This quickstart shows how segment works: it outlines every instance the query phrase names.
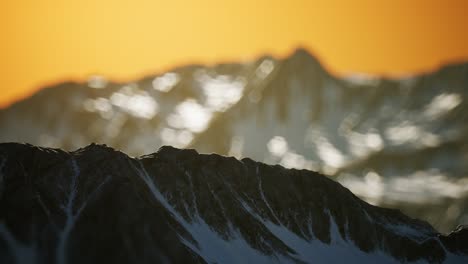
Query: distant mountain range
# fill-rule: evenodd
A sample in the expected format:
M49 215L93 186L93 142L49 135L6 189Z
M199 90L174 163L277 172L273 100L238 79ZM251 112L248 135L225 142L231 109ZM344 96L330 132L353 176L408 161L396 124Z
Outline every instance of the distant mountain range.
M302 168L318 171L330 176L370 203L381 206L400 209L409 215L427 220L440 231L447 232L459 224L468 222L468 64L450 65L432 73L398 79L391 79L357 76L341 79L328 74L317 60L304 50L297 50L293 55L281 60L266 56L251 62L239 64L222 64L211 67L194 65L175 69L166 73L123 84L109 82L101 77L91 77L88 83L65 83L43 89L31 97L0 111L0 142L25 142L42 146L74 150L93 142L105 144L134 156L151 153L163 145L194 148L200 152L250 158L270 164L280 164L289 168Z
M373 206L361 200L335 181L315 172L268 165L246 158L239 160L214 154L202 155L193 150L182 150L166 146L149 155L133 158L105 146L93 144L73 152L14 143L0 144L0 264L67 263L315 263L468 263L468 228L459 227L448 235L442 235L426 222L410 218L398 211Z

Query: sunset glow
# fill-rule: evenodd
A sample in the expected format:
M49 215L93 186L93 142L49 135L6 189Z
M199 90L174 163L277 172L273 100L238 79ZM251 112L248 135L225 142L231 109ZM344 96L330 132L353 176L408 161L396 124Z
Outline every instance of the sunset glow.
M61 0L15 0L0 3L0 32L2 39L0 46L0 107L4 107L46 85L66 80L86 80L89 76L98 74L117 81L127 81L189 63L210 64L229 61L238 62L249 60L266 53L281 57L288 55L297 47L305 47L319 59L327 69L336 74L343 75L355 72L392 76L397 76L432 70L445 63L468 60L468 1L433 1L380 1L362 0L358 1L266 0L250 1L246 0L226 1L203 0L195 1L172 1L83 0L79 1Z

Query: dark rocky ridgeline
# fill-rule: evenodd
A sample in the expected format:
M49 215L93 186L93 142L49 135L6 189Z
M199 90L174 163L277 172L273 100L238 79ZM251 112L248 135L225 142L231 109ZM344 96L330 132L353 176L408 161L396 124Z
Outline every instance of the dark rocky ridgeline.
M418 261L425 262L460 262L468 260L468 229L460 228L447 236L440 234L425 222L407 217L398 211L372 206L361 200L339 184L315 172L291 169L259 163L248 159L238 160L217 155L202 155L192 150L181 150L164 146L156 153L135 159L105 146L94 145L72 152L13 143L0 144L0 263L236 263L293 263L350 262L369 263Z

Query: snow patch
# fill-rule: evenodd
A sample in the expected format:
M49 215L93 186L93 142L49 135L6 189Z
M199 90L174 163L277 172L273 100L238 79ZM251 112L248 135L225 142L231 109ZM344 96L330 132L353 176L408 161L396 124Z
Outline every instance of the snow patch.
M229 264L242 263L270 263L274 262L283 263L287 263L291 261L281 257L272 256L268 256L253 248L245 240L240 232L230 223L228 223L228 229L229 239L223 239L218 232L208 225L200 215L196 212L192 217L191 221L185 220L168 201L155 184L139 160L137 167L131 163L131 165L150 190L153 196L174 218L190 235L195 242L185 238L179 234L179 237L186 246L202 258L209 263L225 263Z

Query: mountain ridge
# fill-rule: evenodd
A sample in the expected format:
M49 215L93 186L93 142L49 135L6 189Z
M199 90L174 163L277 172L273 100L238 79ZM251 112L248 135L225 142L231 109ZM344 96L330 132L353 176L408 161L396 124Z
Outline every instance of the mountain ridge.
M183 150L167 146L160 148L157 152L137 158L132 158L109 147L93 144L72 152L15 143L2 143L0 147L0 257L3 263L92 263L111 260L117 263L147 263L153 261L178 263L221 262L225 263L254 262L308 263L314 261L384 261L389 263L403 261L443 262L452 263L468 258L468 231L463 226L448 235L441 235L426 222L408 217L397 210L381 208L367 204L338 183L318 173L305 170L287 169L281 166L263 164L247 158L239 160L214 154L199 154L194 150Z
M92 77L88 83L67 83L41 91L36 95L9 108L0 110L0 142L25 142L37 145L71 150L95 142L106 144L134 156L145 154L160 146L169 145L181 148L193 148L200 152L251 158L270 164L280 164L289 168L303 168L321 172L344 184L360 197L373 204L400 209L411 216L424 219L446 233L459 224L466 224L468 217L468 190L467 185L468 165L467 110L468 63L449 66L432 73L399 79L360 78L356 77L339 79L327 72L315 58L304 50L299 50L289 57L281 59L265 56L250 62L209 66L195 65L176 68L168 72L127 83L112 83L100 77Z

